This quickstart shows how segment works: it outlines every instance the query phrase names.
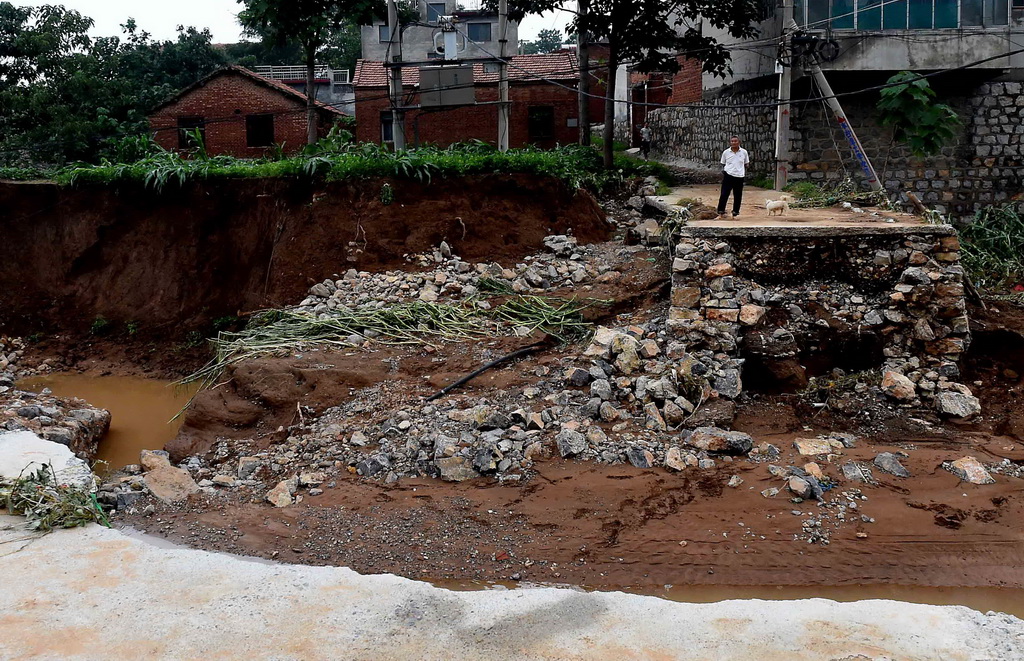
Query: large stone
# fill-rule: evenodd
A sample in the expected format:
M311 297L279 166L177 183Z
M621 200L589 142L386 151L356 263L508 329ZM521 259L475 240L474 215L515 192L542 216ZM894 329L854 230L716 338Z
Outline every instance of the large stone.
M699 427L692 432L686 440L687 444L709 452L740 455L749 453L753 446L753 441L750 435L743 432L722 430L716 427Z
M169 456L166 451L162 451L142 450L140 454L140 464L144 472L170 466Z
M560 455L564 458L579 454L586 450L588 446L586 438L583 434L569 429L563 429L557 435L555 439Z
M973 456L966 456L955 461L943 463L943 468L951 472L961 480L972 484L981 485L991 484L995 482L994 478L990 475L986 468Z
M908 401L913 400L916 396L916 388L914 383L907 377L895 371L886 371L883 375L881 386L884 393L899 401Z
M709 267L705 272L705 278L709 279L731 275L735 272L734 268L731 264L726 263L722 264L716 264Z
M636 447L632 447L627 450L626 455L632 465L638 468L652 468L654 461L654 457L652 453L641 448Z
M655 403L651 402L644 406L645 422L645 428L655 431L666 431L667 427L666 423Z
M870 484L874 482L873 476L870 469L867 465L860 462L850 461L842 465L840 469L845 479L854 482L860 482Z
M237 475L238 479L242 480L246 480L253 476L261 464L260 460L256 457L244 456L239 458L238 462Z
M742 305L740 309L739 320L742 325L753 326L759 323L766 313L766 308L756 305Z
M6 433L0 433L0 478L13 479L41 468L45 465L52 467L58 482L74 485L87 490L94 489L94 478L87 463L74 455L69 448L64 445L45 440L30 431L17 431Z
M876 467L887 473L903 478L910 477L910 473L901 463L895 454L887 452L883 452L876 456L873 462Z
M685 308L695 308L700 301L701 295L701 289L698 287L673 287L671 295L671 305Z
M794 441L794 446L801 455L806 456L814 456L840 453L844 446L842 442L838 440L830 438L822 439L813 439L799 438Z
M275 507L282 508L292 504L293 500L292 496L296 490L297 486L297 478L292 478L280 482L267 493L265 499Z
M671 446L666 450L664 463L666 468L675 471L683 471L686 467L682 454L679 448L675 446Z
M642 361L637 351L637 347L634 339L634 344L630 344L624 345L622 349L616 356L614 363L615 367L623 374L630 375L639 370L641 366Z
M980 401L974 396L950 390L939 393L935 399L935 406L939 413L951 417L963 419L973 417L981 412L981 408Z
M436 459L435 463L440 471L440 476L442 480L454 482L460 482L480 476L474 469L471 460L462 456L453 457Z
M171 503L183 501L190 495L199 492L199 487L187 470L166 465L156 468L147 472L143 478L146 488L157 498L166 503Z

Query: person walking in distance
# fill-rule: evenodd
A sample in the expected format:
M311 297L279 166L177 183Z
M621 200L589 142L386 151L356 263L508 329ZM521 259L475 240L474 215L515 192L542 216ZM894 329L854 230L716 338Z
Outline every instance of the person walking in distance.
M645 123L640 130L640 153L646 161L649 157L651 145L652 135L652 131L649 127L649 125Z
M730 147L724 151L721 157L721 163L723 167L723 180L721 188L721 193L717 209L720 218L726 215L726 207L730 193L733 195L733 207L732 214L734 218L739 216L746 168L749 164L750 160L748 152L740 146L740 139L733 135L730 139Z

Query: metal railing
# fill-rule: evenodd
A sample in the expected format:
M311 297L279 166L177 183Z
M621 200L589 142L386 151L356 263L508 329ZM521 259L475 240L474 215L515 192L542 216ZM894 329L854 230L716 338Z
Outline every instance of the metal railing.
M257 66L253 69L257 74L273 80L290 81L304 81L306 77L306 67L302 65L290 66ZM350 80L349 70L332 70L326 65L316 64L314 68L314 79L328 80L335 84L347 84Z

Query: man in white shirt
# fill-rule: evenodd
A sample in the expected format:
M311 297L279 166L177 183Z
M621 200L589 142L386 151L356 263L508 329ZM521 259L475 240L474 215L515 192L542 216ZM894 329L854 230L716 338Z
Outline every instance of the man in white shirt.
M735 219L739 215L746 167L750 164L750 160L748 152L740 146L740 139L734 135L730 139L730 148L724 151L720 159L724 170L720 197L717 210L720 218L726 215L726 205L731 192L733 196L733 208L732 215Z
M647 160L649 156L652 138L652 131L646 122L640 129L640 152L644 159Z

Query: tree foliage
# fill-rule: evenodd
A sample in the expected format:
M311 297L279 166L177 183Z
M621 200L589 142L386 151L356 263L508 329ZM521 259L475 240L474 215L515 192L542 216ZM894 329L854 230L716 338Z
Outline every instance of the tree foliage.
M123 26L123 36L92 38L87 33L94 21L78 13L59 6L17 7L6 1L0 4L0 163L9 165L42 163L59 164L74 160L95 161L124 136L147 131L146 113L161 100L224 63L224 55L212 46L209 31L180 27L176 40L154 41L129 18Z
M619 64L630 63L635 70L642 72L674 72L679 69L676 54L685 53L700 61L705 72L722 77L731 72L729 50L714 37L704 32L710 26L738 39L748 39L757 36L756 22L765 18L765 3L760 0L589 0L587 12L575 12L575 4L561 0L510 0L510 12L517 16L561 9L575 15L567 28L572 32L586 34L591 43L604 43L608 49L607 66L608 97L606 101L605 144L605 163L609 168L613 163L613 127L614 103L610 97L614 91ZM488 0L489 7L495 5L497 0Z
M563 36L560 30L556 29L543 29L538 32L538 38L535 40L528 40L521 42L521 52L524 54L538 54L549 53L561 47L564 43Z
M915 156L922 157L931 156L940 152L942 147L955 141L962 121L956 112L949 106L935 101L936 94L927 81L908 71L903 71L891 77L887 82L893 86L881 89L881 97L877 105L882 114L881 121L884 126L893 126L895 140L906 145Z

